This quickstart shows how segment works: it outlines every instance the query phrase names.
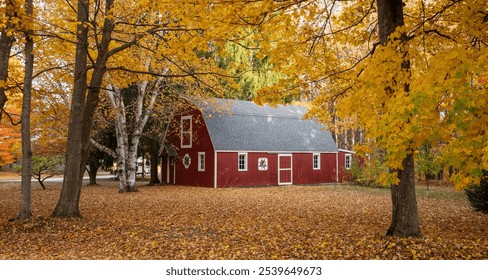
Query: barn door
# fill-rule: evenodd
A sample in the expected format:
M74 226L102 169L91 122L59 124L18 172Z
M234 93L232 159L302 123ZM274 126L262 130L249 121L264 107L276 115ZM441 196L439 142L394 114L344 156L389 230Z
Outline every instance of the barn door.
M291 184L293 183L292 176L292 155L290 154L281 154L279 155L278 156L278 184L281 185Z

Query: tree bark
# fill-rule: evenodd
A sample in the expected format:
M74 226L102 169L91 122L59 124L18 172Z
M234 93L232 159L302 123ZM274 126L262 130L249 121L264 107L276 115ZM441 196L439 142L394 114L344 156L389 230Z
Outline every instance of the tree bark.
M1 29L0 42L0 122L2 118L2 111L8 99L5 92L6 90L6 84L8 77L8 68L10 56L11 49L14 38L10 33L9 35L9 30L13 27L11 20L15 13L15 8L12 1L7 0L5 4L5 15L7 19L5 26Z
M89 0L78 0L77 20L79 23L77 27L77 42L75 60L74 80L73 93L71 104L70 118L68 132L66 163L63 184L60 196L56 206L52 214L55 217L82 217L79 208L79 202L81 191L82 179L84 171L84 165L82 161L82 133L83 119L85 104L85 96L87 88L87 65L88 43Z
M34 59L33 50L34 42L32 36L33 32L30 26L27 26L25 33L26 40L25 47L25 67L23 91L23 98L21 118L22 158L21 192L21 204L20 208L19 219L30 219L32 215L31 198L31 183L32 161L31 138L30 128L31 100ZM27 16L33 16L33 5L32 0L26 0L26 12ZM28 24L32 22L31 20Z
M411 237L416 237L421 236L419 226L417 205L415 189L414 158L413 153L409 153L402 163L403 170L397 170L400 181L398 185L391 185L392 211L392 220L389 228L386 234L390 236Z
M78 26L78 33L75 67L75 82L73 92L67 148L67 154L65 172L62 190L58 203L52 215L59 217L81 217L79 210L79 204L81 189L83 182L83 175L90 147L90 137L93 120L93 116L98 104L101 86L106 69L106 65L109 57L108 52L114 26L111 18L107 16L104 21L101 43L97 46L98 53L91 77L89 87L87 87L87 75L86 70L87 64L87 60L89 8L90 0L80 0L78 3L78 22L82 22ZM105 13L108 14L112 8L114 0L106 0Z
M418 214L415 190L415 175L413 151L407 151L407 155L402 162L402 170L394 170L398 172L399 184L391 186L392 208L392 219L391 224L386 234L392 236L397 236L406 237L410 236L415 237L421 235L418 220ZM385 46L388 42L388 37L394 32L397 27L404 25L403 10L404 3L400 0L377 0L378 14L378 23L380 42ZM410 64L407 58L407 54L405 50L400 50L399 55L402 55L405 59L399 67L404 71L410 71ZM404 87L405 93L409 93L409 85L405 83Z
M136 174L137 154L141 136L157 98L160 94L159 86L164 78L158 78L153 84L149 85L149 82L145 81L138 85L137 90L137 97L134 104L130 104L135 108L134 117L134 128L131 134L128 130L126 107L128 104L124 104L123 92L119 89L113 87L113 91L107 91L107 95L109 103L115 114L115 121L117 144L117 160L118 168L117 175L119 179L119 191L120 193L137 191L136 180ZM150 94L148 104L144 109L144 103L148 94Z
M89 160L88 163L88 170L87 170L89 177L89 184L87 184L92 186L97 185L97 183L96 179L98 170L100 166L100 164L95 160Z

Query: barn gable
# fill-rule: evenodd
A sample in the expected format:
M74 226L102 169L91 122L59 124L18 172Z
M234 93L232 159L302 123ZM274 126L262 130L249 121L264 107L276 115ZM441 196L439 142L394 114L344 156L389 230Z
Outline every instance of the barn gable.
M219 99L210 103L200 103L199 106L202 110L206 125L214 147L218 151L254 151L277 152L320 152L337 153L337 147L330 132L314 120L304 119L306 108L301 106L281 105L273 107L267 105L261 106L249 101Z

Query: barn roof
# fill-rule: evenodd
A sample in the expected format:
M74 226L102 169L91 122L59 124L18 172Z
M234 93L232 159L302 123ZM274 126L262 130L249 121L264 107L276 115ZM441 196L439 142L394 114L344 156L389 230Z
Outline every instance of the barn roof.
M303 118L307 108L301 106L281 105L273 107L267 105L259 106L252 102L248 101L221 99L216 99L209 102L199 102L214 148L219 151L252 151L275 152L337 152L337 147L329 131L317 121Z

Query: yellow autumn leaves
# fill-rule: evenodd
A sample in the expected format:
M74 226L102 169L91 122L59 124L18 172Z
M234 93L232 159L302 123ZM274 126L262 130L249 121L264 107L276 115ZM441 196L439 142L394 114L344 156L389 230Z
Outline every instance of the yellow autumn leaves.
M67 220L49 218L49 212L59 193L59 184L48 184L47 190L43 191L36 187L33 191L33 203L36 209L32 221L9 223L5 221L16 213L19 193L15 186L1 185L0 190L0 204L3 210L0 214L0 259L224 259L398 259L485 259L488 242L485 236L488 224L486 215L472 211L463 193L457 193L449 187L432 187L430 197L419 195L419 211L421 215L422 238L387 238L382 234L388 223L390 194L388 190L359 188L344 186L306 186L224 189L173 186L139 187L139 192L130 194L114 195L117 189L117 182L100 181L101 186L84 188L81 203L84 218Z
M333 1L323 1L322 15L294 23L294 28L283 36L291 40L281 40L275 36L275 47L271 46L273 62L286 74L286 79L271 89L263 92L262 100L277 102L291 92L299 96L306 96L313 101L310 115L327 123L331 129L337 127L363 129L365 133L363 145L368 147L366 152L380 149L386 151L386 165L391 168L401 168L403 157L425 144L437 146L441 153L437 160L445 166L453 166L458 174L452 178L458 189L479 182L481 170L488 167L486 152L487 146L488 103L487 84L488 22L486 1L476 0L461 1L405 1L405 26L398 28L391 36L387 46L378 45L376 6L372 1L356 1L344 4ZM379 179L385 184L396 182L395 176L385 174ZM308 9L304 4L300 9ZM283 87L291 90L284 92Z

